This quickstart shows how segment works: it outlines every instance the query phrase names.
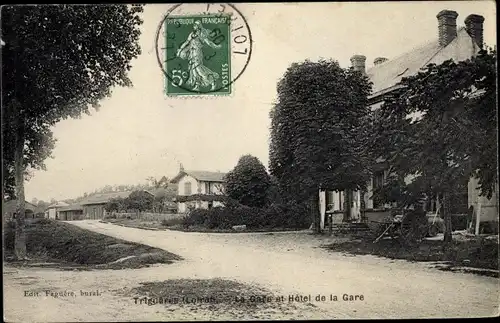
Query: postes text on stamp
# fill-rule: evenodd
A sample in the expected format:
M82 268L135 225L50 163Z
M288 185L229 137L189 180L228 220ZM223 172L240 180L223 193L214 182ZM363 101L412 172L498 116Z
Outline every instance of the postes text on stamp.
M251 54L252 42L250 30L245 19L238 10L229 4L185 4L175 6L167 13L160 27L163 31L161 40L159 31L157 35L157 42L163 42L162 55L157 51L158 59L165 77L164 89L168 96L228 95L232 93L232 84L244 71L250 59Z
M208 92L229 94L231 90L230 49L230 16L199 15L197 16L183 16L169 17L165 20L166 26L166 49L165 53L166 71L171 77L166 84L166 91L170 94L190 94L194 92Z

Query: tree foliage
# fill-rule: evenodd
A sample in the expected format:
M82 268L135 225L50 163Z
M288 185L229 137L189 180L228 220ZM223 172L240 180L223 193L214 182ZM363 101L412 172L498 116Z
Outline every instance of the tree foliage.
M137 210L138 212L142 212L147 210L151 210L154 200L154 196L147 192L142 190L140 191L133 191L125 200L125 204L127 208L128 209Z
M27 166L43 168L43 160L49 156L54 144L50 128L62 119L79 117L83 113L90 113L92 108L98 109L100 100L110 95L114 86L130 86L131 82L127 75L131 67L131 60L141 53L139 42L142 6L112 5L47 5L43 6L4 6L1 11L2 39L5 43L2 49L2 118L6 121L2 124L4 169L7 173L2 187L9 193L13 177L16 186L15 193L18 202L17 213L24 214L24 184ZM20 216L16 227L16 256L24 258L26 253L24 238L24 218Z
M249 155L243 155L239 160L235 168L226 175L226 180L225 191L228 197L244 205L252 207L264 207L268 201L268 191L271 184L271 179L264 166L257 157Z
M38 130L27 129L26 138L25 154L23 159L24 177L28 180L34 170L46 170L45 160L52 157L52 151L56 145L56 140L53 136L52 131L47 127ZM3 176L2 180L4 199L15 199L14 154L14 135L12 126L14 122L8 121L9 115L5 113L2 117L2 128Z
M146 179L148 181L149 185L157 189L162 188L168 188L169 184L169 180L168 178L164 176L159 179L157 179L153 176L151 176Z
M497 182L497 162L496 51L483 50L476 56L466 61L456 62L449 60L439 65L431 64L415 75L401 79L399 90L390 95L382 106L375 124L376 129L372 144L376 153L390 164L394 173L400 178L411 176L420 188L420 192L431 195L442 194L447 195L463 182L474 176L479 179L480 194L491 198Z
M125 210L127 206L125 202L125 199L118 197L110 200L104 207L104 208L106 211L111 213L120 211Z
M430 190L437 192L444 190L457 181L475 176L479 178L481 195L492 197L497 179L496 171L497 165L496 106L496 51L481 51L475 58L457 63L450 60L440 65L430 65L414 76L404 78L401 82L402 88L387 99L381 110L377 125L377 136L373 136L373 144L379 154L392 165L394 171L404 176L411 175L425 179ZM407 118L408 115L418 116L418 120Z
M291 64L277 86L278 99L271 112L270 172L276 178L282 194L295 201L302 202L311 198L317 200L318 189L339 190L352 190L363 189L370 177L370 151L366 141L369 134L370 121L369 117L368 96L371 90L371 85L367 77L352 69L342 69L336 61L322 60L318 62L307 61Z

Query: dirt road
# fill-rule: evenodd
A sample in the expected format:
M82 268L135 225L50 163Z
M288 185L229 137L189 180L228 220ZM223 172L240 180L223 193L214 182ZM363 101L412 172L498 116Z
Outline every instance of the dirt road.
M311 296L311 303L317 305L305 314L305 318L327 319L332 318L400 318L461 317L478 317L499 315L499 279L458 273L445 272L432 268L427 264L396 261L368 256L351 257L317 248L323 242L327 242L328 238L312 236L306 233L243 234L223 234L187 233L172 231L150 231L123 227L91 221L76 221L71 223L90 230L127 240L166 249L185 258L183 262L136 270L74 272L64 272L46 269L4 269L4 318L10 321L84 321L88 320L113 321L192 319L201 317L167 311L159 306L141 307L113 292L126 286L137 285L141 282L163 280L174 278L228 278L265 287L288 300L291 295ZM81 298L61 298L48 297L31 299L22 295L24 291L36 288L41 289L100 290L104 296ZM344 295L359 295L356 300L343 300ZM316 295L325 296L326 301L315 301ZM337 297L338 301L330 301L330 295ZM284 317L277 314L272 318L279 319Z

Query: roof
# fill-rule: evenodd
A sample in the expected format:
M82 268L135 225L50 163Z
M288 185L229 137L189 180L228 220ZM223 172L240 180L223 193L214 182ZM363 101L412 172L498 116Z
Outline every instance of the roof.
M84 210L83 209L83 207L79 204L73 204L71 205L59 208L59 212L70 211Z
M118 198L126 198L133 192L131 191L121 191L123 192L118 192L102 193L93 195L88 197L84 199L80 202L81 205L94 204L101 204L108 203L111 199Z
M65 207L63 206L68 206L69 204L63 201L59 201L57 202L52 204L47 207L47 209L56 208Z
M374 66L367 70L367 75L373 83L373 93L371 97L375 97L392 89L400 82L402 78L415 74L421 69L432 63L439 65L447 60L452 59L456 62L467 60L479 52L480 48L468 33L464 26L457 31L457 37L444 47L440 46L438 39L418 47L395 58Z
M226 174L226 173L219 172L201 171L189 171L185 170L187 171L182 171L171 180L171 183L178 183L182 177L186 175L191 176L199 181L214 182L225 182L224 178Z
M171 195L176 195L177 191L177 185L171 185L167 188L163 187L145 190L156 197L157 196L165 196L170 194Z

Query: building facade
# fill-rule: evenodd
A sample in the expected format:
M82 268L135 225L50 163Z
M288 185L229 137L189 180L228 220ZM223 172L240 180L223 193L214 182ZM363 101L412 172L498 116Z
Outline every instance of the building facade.
M224 182L225 173L218 172L198 171L185 171L182 167L177 176L175 176L170 182L178 185L178 195L176 199L178 213L186 213L188 210L202 208L207 209L218 206L223 206Z
M458 12L447 10L443 10L437 14L437 38L395 58L391 59L380 57L375 58L371 68L366 69L366 57L362 55L353 55L351 61L353 68L367 75L373 84L372 93L369 99L371 111L375 113L382 105L387 95L399 88L399 82L405 77L418 73L421 69L430 64L438 65L452 58L456 62L467 60L476 55L483 45L483 27L484 19L481 15L471 14L465 18L465 27L457 27ZM382 186L388 174L386 166L381 163L367 186L367 192L320 192L321 225L324 226L326 213L339 213L349 208L349 221L366 222L373 220L379 220L388 216L389 205L381 204L372 197L375 189ZM479 196L476 179L471 179L464 182L462 191L457 192L455 205L459 206L455 212L467 212L467 208L472 206L476 212L480 208L480 218L498 220L498 183L495 197L491 199ZM436 210L436 203L430 207L430 211ZM407 181L412 181L408 177ZM482 208L477 207L481 204Z
M2 210L3 216L5 220L10 220L14 218L15 211L16 207L16 200L10 200L8 201L4 201L2 204ZM34 218L36 213L37 207L31 203L27 201L25 201L25 218Z
M59 210L59 219L64 221L81 220L84 218L83 212L83 208L81 205L77 204L73 204L65 207L61 207Z
M65 202L61 201L60 201L50 205L49 205L45 211L45 218L52 219L59 219L59 209L63 207L69 206L69 204Z
M103 219L107 214L105 207L112 199L119 198L124 199L128 198L133 191L124 191L120 192L115 192L96 194L88 197L78 203L81 205L83 212L83 219ZM154 197L152 193L144 190L144 192Z

